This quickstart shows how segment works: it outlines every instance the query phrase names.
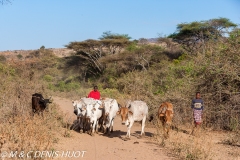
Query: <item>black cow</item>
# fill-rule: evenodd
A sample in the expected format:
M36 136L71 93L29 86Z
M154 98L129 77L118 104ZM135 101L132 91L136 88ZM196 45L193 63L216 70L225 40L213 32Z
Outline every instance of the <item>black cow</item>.
M38 113L38 114L43 112L47 106L47 103L51 103L51 98L49 99L44 99L42 95L43 94L36 93L32 95L32 109L34 115L34 113Z

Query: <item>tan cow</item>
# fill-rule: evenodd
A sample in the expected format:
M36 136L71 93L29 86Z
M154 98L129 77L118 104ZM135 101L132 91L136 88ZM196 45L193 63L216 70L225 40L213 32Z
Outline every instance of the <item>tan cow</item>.
M169 133L170 127L172 123L173 113L174 113L173 110L173 106L172 104L168 102L165 102L161 104L158 111L158 117L162 123L164 130L164 131L167 135L168 137L169 135Z

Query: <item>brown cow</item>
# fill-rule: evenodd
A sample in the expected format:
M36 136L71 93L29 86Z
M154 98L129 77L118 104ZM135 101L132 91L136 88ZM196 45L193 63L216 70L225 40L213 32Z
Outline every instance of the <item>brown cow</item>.
M51 98L49 99L44 99L42 95L43 94L36 93L32 95L32 109L34 115L34 113L38 113L38 114L43 112L47 106L47 103L51 103Z
M173 106L172 104L168 102L165 102L161 104L158 111L158 117L162 123L164 130L164 131L167 135L168 136L169 136L169 132L172 121L174 111L173 113Z

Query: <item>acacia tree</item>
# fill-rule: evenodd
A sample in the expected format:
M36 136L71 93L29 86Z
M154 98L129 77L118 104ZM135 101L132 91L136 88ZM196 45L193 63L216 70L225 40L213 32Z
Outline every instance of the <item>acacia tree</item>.
M102 72L103 68L100 62L99 61L103 54L102 50L103 46L102 43L101 43L97 40L87 39L89 40L87 40L80 42L71 42L67 45L66 46L67 48L72 49L75 51L76 51L77 55L84 59L84 60L88 62L84 64L90 69L89 71L93 70L92 69L96 71L91 73L94 74L98 74Z
M103 32L102 36L99 38L102 43L103 44L105 48L107 48L109 53L111 54L120 53L124 47L125 47L130 44L130 41L128 41L132 38L127 34L123 34L111 33L111 31L105 31L107 32Z
M105 31L107 32L103 32L102 36L99 38L100 40L107 39L124 39L129 40L132 38L127 34L123 34L111 33L111 31Z
M145 38L140 38L138 41L139 44L144 45L148 44L148 40Z
M131 42L129 40L122 38L124 39L103 39L100 41L106 49L108 49L109 54L121 53L119 52L123 51L121 50L130 44Z
M231 28L236 27L237 25L231 22L229 19L225 18L221 18L217 19L211 19L206 21L196 22L186 23L182 23L177 25L177 32L174 33L169 36L169 38L173 38L173 41L177 42L182 45L184 49L191 53L193 53L195 50L200 48L204 46L205 42L210 41L208 40L213 40L217 41L224 37L227 32L228 34L228 29Z
M86 67L87 69L86 73L87 72L93 75L98 75L102 73L104 69L104 68L100 60L100 58L106 55L111 54L120 53L122 49L132 42L129 41L130 37L126 34L113 34L110 32L104 32L102 36L103 37L98 38L101 40L97 40L89 39L84 41L78 42L70 42L68 45L64 46L75 51L76 51L77 55L81 57L82 60L83 58L85 62L83 63Z

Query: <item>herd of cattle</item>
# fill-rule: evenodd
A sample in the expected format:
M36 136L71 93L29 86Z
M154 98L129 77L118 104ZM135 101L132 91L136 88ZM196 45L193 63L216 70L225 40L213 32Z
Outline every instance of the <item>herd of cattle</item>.
M79 100L73 100L72 104L74 108L74 112L77 117L77 124L80 129L80 133L85 132L89 133L91 135L98 133L98 129L102 130L103 133L110 135L110 132L113 132L113 126L115 117L119 114L122 120L122 124L127 126L127 133L126 138L130 138L130 130L132 126L135 121L141 121L141 136L146 134L144 133L145 123L148 116L148 107L146 103L142 101L129 101L123 106L119 105L116 99L104 98L100 100L96 100L92 98L82 98ZM172 120L173 114L173 106L170 102L165 102L160 105L158 111L157 116L162 123L165 132L168 136ZM51 99L44 99L42 95L38 93L32 94L32 109L33 113L42 113L45 109L47 107L47 103L52 103ZM150 122L153 118L153 115L149 119Z
M125 106L119 105L116 99L104 98L100 100L96 100L92 98L82 98L79 100L73 100L72 102L74 109L74 113L76 114L78 123L80 129L80 133L87 132L91 135L93 135L98 132L99 127L105 134L106 132L109 136L111 131L113 133L113 126L115 117L119 114L122 120L122 124L127 126L127 133L126 138L130 138L130 131L132 126L135 121L141 121L141 136L145 135L144 131L145 125L146 120L148 116L148 107L146 103L142 101L128 101ZM160 105L157 115L163 126L165 131L168 136L170 126L172 121L173 113L173 106L170 102L165 102ZM151 116L150 121L154 118Z

